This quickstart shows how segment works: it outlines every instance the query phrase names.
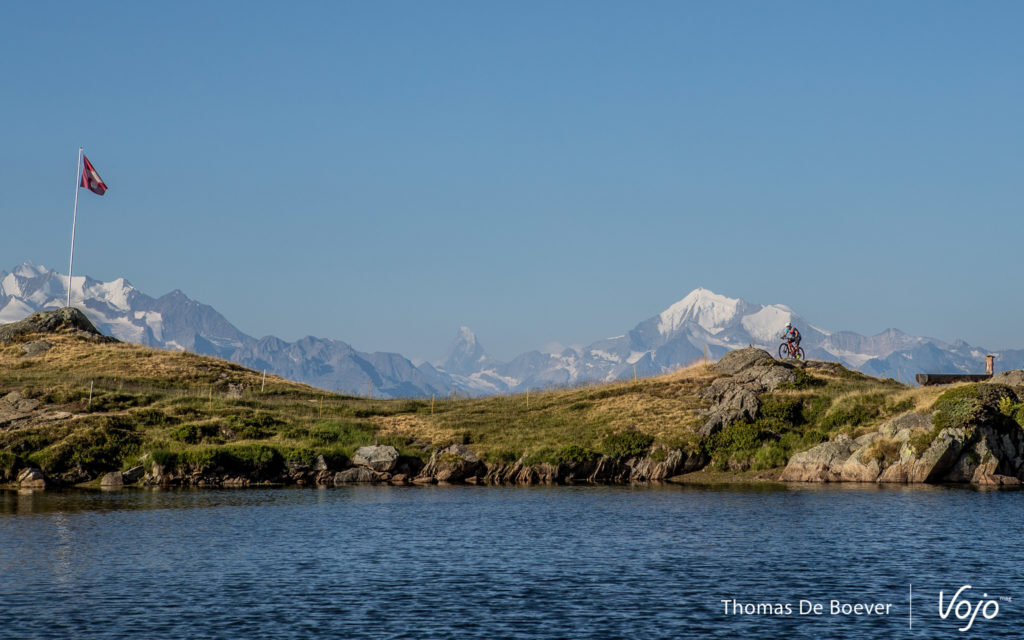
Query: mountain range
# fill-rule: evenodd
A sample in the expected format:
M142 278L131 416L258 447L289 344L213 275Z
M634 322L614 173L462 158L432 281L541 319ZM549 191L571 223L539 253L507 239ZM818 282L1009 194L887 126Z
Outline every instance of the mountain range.
M526 352L506 363L490 357L469 328L460 326L443 362L415 364L398 353L362 352L339 340L308 336L291 343L272 336L257 338L244 334L212 307L195 301L177 289L156 299L136 289L123 277L104 283L83 275L73 277L72 303L83 310L101 331L124 341L215 356L331 391L379 397L479 396L522 392L526 390L661 374L703 358L714 360L731 350L752 345L774 352L787 321L800 328L808 358L836 361L870 374L912 380L915 373L984 373L984 356L992 351L959 341L951 343L889 329L871 337L848 331L831 332L814 326L783 304L760 305L697 288L656 316L644 320L626 333L558 353ZM68 276L26 261L9 272L0 271L0 323L15 322L34 312L65 306ZM1024 349L997 352L997 370L1024 368Z

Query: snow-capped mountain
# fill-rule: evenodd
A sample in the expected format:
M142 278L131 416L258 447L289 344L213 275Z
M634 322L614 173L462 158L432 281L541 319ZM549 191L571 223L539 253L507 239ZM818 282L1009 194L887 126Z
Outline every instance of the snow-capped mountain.
M555 354L529 351L506 363L490 358L469 327L460 327L444 362L417 366L397 353L362 353L344 342L310 336L291 343L269 336L258 339L242 333L212 307L196 302L177 290L156 299L140 292L122 277L107 283L76 275L72 283L72 304L82 309L102 331L120 339L156 347L213 355L332 391L379 397L409 397L500 394L593 381L610 381L664 373L704 357L714 361L729 350L753 345L774 352L787 321L800 328L808 358L840 361L872 375L912 379L917 372L983 373L986 349L909 335L892 328L872 337L847 331L831 332L815 327L785 305L764 305L726 297L700 287L626 333ZM0 323L13 322L39 310L63 307L67 296L68 276L27 262L7 273L0 271ZM1024 349L998 352L997 370L1024 368Z
M177 290L158 298L153 298L139 291L124 278L102 283L86 276L73 276L71 304L82 309L100 330L121 340L159 348L190 351L231 360L257 370L263 370L329 390L364 395L371 392L376 397L398 397L443 395L451 392L450 378L428 368L422 370L398 354L360 352L341 341L309 337L290 343L271 336L258 339L244 334L213 308L192 300ZM0 323L17 321L36 311L64 307L67 298L68 276L27 262L7 273L0 271Z

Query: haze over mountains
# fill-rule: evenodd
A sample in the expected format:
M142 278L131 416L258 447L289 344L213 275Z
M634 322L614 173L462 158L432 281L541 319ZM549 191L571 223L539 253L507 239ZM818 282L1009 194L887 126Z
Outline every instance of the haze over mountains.
M592 381L609 381L664 373L704 357L715 360L729 350L754 345L775 352L785 323L792 321L804 335L803 345L809 358L841 361L868 374L912 380L916 372L984 373L984 354L993 352L960 341L950 344L931 338L913 336L891 329L870 337L847 331L831 332L814 326L786 306L756 304L697 288L656 316L641 322L627 333L555 354L531 350L505 363L490 358L470 328L460 327L443 363L416 365L398 353L362 353L343 341L309 336L291 343L272 336L257 338L242 333L211 306L191 300L178 289L155 299L136 289L123 277L104 283L85 276L74 276L71 304L82 309L101 331L122 340L159 348L184 350L212 355L331 391L379 397L416 397L501 394ZM68 276L25 261L9 273L0 271L0 323L15 322L34 312L65 306ZM1024 367L1024 350L998 351L997 371Z

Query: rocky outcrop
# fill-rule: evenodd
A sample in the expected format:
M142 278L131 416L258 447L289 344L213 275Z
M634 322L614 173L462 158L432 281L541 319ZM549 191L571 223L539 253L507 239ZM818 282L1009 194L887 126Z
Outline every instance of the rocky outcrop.
M116 339L102 335L85 315L78 309L71 307L66 307L53 311L46 311L35 313L20 321L0 326L0 343L10 342L31 334L68 334L108 342L117 342Z
M730 424L744 419L755 420L761 405L759 397L763 393L776 390L781 384L796 381L795 365L778 361L762 349L747 348L729 352L714 365L714 370L723 375L699 392L699 397L712 405L706 411L706 419L699 432L701 436L710 436Z
M71 418L72 414L67 412L50 410L37 399L25 398L21 392L13 391L0 398L0 431L18 429L45 425Z
M462 444L454 444L444 449L434 452L420 475L433 477L437 482L453 483L462 481L469 478L486 476L486 466L470 448Z
M1016 401L1021 397L1011 388L980 385L976 395L965 395L959 408L948 404L946 410L955 417L913 413L907 413L883 424L878 430L855 439L842 434L807 451L792 455L780 478L784 481L808 482L959 483L999 486L1016 486L1024 482L1024 429L999 409L999 401L1006 398Z

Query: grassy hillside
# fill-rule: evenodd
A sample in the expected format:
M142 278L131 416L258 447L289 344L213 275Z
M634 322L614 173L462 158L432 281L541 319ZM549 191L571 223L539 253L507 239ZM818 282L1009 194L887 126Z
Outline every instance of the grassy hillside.
M28 463L42 468L47 474L73 482L94 478L102 472L135 466L144 455L161 464L275 472L292 463L309 463L321 454L332 468L342 468L357 447L375 443L395 445L403 456L426 459L433 449L456 442L468 445L488 462L507 463L525 457L527 463L573 461L604 454L616 458L647 453L655 458L674 448L708 453L713 469L773 468L783 465L788 457L842 431L857 434L902 411L930 407L939 392L876 379L832 365L806 369L793 384L763 398L762 416L755 422L735 424L707 439L696 435L704 405L696 393L718 375L710 367L696 366L651 379L482 399L376 400L333 394L268 375L264 383L262 374L218 359L178 352L166 352L123 343L103 344L72 336L44 335L54 348L27 359L19 343L0 346L0 397L14 391L42 403L32 417L0 426L0 473L7 478ZM56 411L71 414L53 420Z

